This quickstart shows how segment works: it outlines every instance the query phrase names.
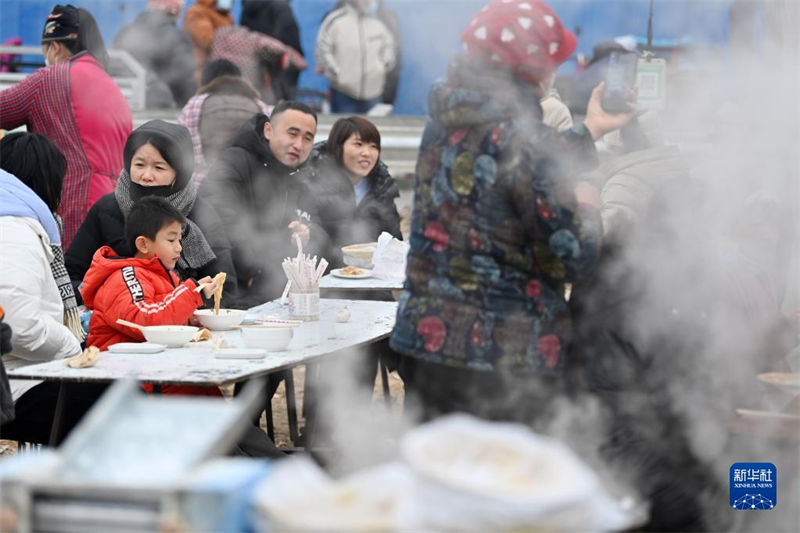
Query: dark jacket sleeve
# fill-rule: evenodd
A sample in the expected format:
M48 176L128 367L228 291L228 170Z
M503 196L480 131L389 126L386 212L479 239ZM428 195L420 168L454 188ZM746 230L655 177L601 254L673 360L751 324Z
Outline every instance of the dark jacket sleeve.
M218 223L223 230L230 246L230 255L239 288L237 296L241 296L241 285L258 274L257 263L251 240L253 229L248 226L248 199L253 196L247 185L248 165L248 154L240 148L232 148L223 152L210 169L200 188L199 198L211 206L212 210L208 212L199 211L196 222L203 228Z
M207 276L213 277L221 271L227 274L224 286L222 305L228 308L234 307L237 295L237 276L234 264L232 248L222 222L214 207L202 198L198 198L190 218L197 223L215 255L216 259L199 270L198 274L200 278ZM203 216L198 217L196 213L203 212Z
M308 214L311 223L310 228L310 235L309 242L307 246L309 252L320 256L324 256L331 238L326 229L320 222L320 218L317 203L311 190L306 183L301 182L296 185L298 198L297 203L300 210Z
M399 190L387 167L383 161L379 161L374 171L373 183L369 192L356 209L356 220L358 225L366 229L369 233L361 237L360 242L375 240L384 231L389 233L398 239L402 240L402 235L400 229L400 216L394 200L399 197Z
M124 218L116 202L113 193L103 197L92 206L71 243L65 254L65 265L71 280L80 283L89 267L96 250L105 245L111 246L117 254L125 256L130 254L129 247L125 240L124 233Z

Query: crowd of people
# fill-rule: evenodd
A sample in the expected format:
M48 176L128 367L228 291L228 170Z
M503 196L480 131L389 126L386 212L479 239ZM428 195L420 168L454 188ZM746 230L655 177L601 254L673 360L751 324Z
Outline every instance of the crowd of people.
M154 119L133 130L127 103L105 70L106 52L95 22L86 10L56 5L45 22L41 41L48 65L0 94L0 128L28 127L0 138L0 350L8 369L78 354L83 343L103 349L116 342L144 340L139 331L116 323L117 317L143 325L186 324L217 288L213 275L226 271L224 307L245 309L279 297L286 283L280 260L297 253L297 245L342 267L341 246L374 240L384 231L401 240L398 187L381 155L381 133L363 114L395 92L400 41L382 2L344 1L324 17L316 49L317 66L331 81L333 110L358 114L336 120L326 141L315 144L318 114L304 102L273 98L297 83L297 72L306 67L290 10L282 1L244 2L241 27L233 25L230 0L199 0L185 12L184 33L176 27L183 0L149 0L148 10L118 34L114 45L130 50L156 77L147 96L183 107L177 124ZM678 412L665 397L667 384L647 374L665 349L682 351L675 338L659 346L644 341L629 317L642 308L643 271L631 263L629 253L643 242L665 255L679 237L664 230L666 191L693 187L679 149L664 145L656 117L635 112L611 113L602 109L603 82L594 86L586 99L584 120L575 123L552 89L556 69L574 53L578 41L546 3L521 0L496 0L477 13L461 35L462 48L430 91L429 112L416 168L406 280L390 342L380 345L380 356L390 355L405 386L407 404L426 421L455 411L540 427L557 397L592 393L614 414L603 449L609 460L627 464L652 506L652 526L674 530L703 528L704 515L692 492L700 487L715 490L713 477L691 449ZM58 388L51 384L13 380L3 389L1 438L47 443ZM72 428L103 392L102 386L71 387L66 429ZM281 454L254 425L238 447L243 454L274 456ZM597 141L615 132L619 150L611 162L598 167ZM169 62L163 61L146 31L170 36ZM220 395L216 388L166 387L162 394ZM91 312L87 329L81 325L79 305ZM625 402L632 394L649 398L634 405ZM688 471L694 481L687 487L678 477ZM773 332L785 326L776 313Z
M299 73L308 67L303 51L297 22L287 0L243 0L240 23L236 24L232 15L233 0L199 0L186 9L181 26L178 24L185 0L148 0L147 7L134 21L121 29L114 39L113 48L128 51L147 71L146 106L151 109L183 107L201 85L203 69L209 61L225 59L235 64L243 77L256 89L261 99L271 104L296 96ZM335 113L366 112L379 103L392 105L396 97L400 70L400 31L395 14L380 0L340 0L324 18L317 40L315 52L318 73L325 75L330 84L330 108Z
M217 289L213 275L226 271L224 306L242 309L278 297L285 281L278 265L282 258L296 253L296 235L309 250L328 256L331 267L343 266L339 248L358 239L373 241L385 229L400 238L396 185L380 157L380 135L374 124L358 116L339 120L328 143L316 147L311 161L318 117L308 105L290 100L269 107L237 66L225 59L212 59L203 68L200 87L187 99L178 124L153 119L133 130L128 105L104 67L106 52L92 15L81 8L55 5L44 26L41 42L49 65L0 95L2 127L27 126L27 132L11 132L2 138L2 280L0 296L5 313L3 325L13 334L3 359L9 368L77 354L83 344L104 349L116 342L143 340L139 331L116 324L116 317L147 325L186 323L204 300L194 289L203 282L206 297ZM46 442L57 391L46 383L10 381L16 417L2 426L2 436L28 442ZM67 432L103 391L102 387L71 386ZM175 2L152 2L136 24L175 16ZM219 395L217 390L167 386L163 393ZM254 445L268 456L275 447ZM82 305L89 324L85 329L79 311ZM317 193L330 203L318 206Z

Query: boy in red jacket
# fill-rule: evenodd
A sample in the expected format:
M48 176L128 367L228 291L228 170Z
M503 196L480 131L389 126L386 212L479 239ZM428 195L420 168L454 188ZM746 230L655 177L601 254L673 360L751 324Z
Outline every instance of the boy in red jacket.
M140 330L117 324L119 318L145 326L158 325L185 325L203 300L195 290L199 283L190 279L182 282L172 270L180 257L182 228L186 221L179 211L163 198L148 196L136 201L126 220L126 237L130 243L131 250L136 250L133 258L117 257L111 247L105 246L95 252L91 265L84 278L81 292L84 302L93 312L86 344L106 351L109 345L121 342L143 342L144 338ZM217 388L168 386L163 388L164 393L202 394L219 396ZM198 281L208 284L202 291L208 299L219 287L210 276Z

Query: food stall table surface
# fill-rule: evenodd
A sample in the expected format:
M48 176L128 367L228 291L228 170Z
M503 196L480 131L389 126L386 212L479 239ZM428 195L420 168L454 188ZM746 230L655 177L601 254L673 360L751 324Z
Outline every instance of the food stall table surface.
M62 359L23 367L8 372L10 378L74 382L109 382L128 376L143 381L159 384L218 386L241 381L294 367L328 355L382 340L388 337L394 325L397 308L397 302L357 300L321 299L320 304L320 320L304 323L295 329L293 338L285 351L270 352L262 359L217 359L209 344L170 349L156 354L124 354L103 352L94 367L75 369L67 367ZM276 316L289 319L288 308L276 300L250 309L247 316ZM228 344L237 347L244 347L239 329L222 332ZM336 312L345 306L350 309L350 321L343 323L336 323Z

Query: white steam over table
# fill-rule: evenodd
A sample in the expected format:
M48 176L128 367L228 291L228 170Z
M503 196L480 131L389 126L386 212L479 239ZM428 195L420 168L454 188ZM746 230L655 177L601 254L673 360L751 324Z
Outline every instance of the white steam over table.
M264 359L217 359L209 346L168 349L158 354L123 354L103 352L94 367L81 369L68 368L62 360L26 366L8 372L9 378L69 382L109 382L129 376L138 380L160 385L220 386L242 381L284 370L387 338L394 327L397 303L381 301L322 299L320 303L320 320L304 323L295 329L293 338L285 351L269 352ZM288 307L276 300L250 309L247 315L289 317ZM236 347L244 347L240 330L221 332L229 344ZM336 312L344 306L349 308L351 317L349 322L338 324L335 320Z

